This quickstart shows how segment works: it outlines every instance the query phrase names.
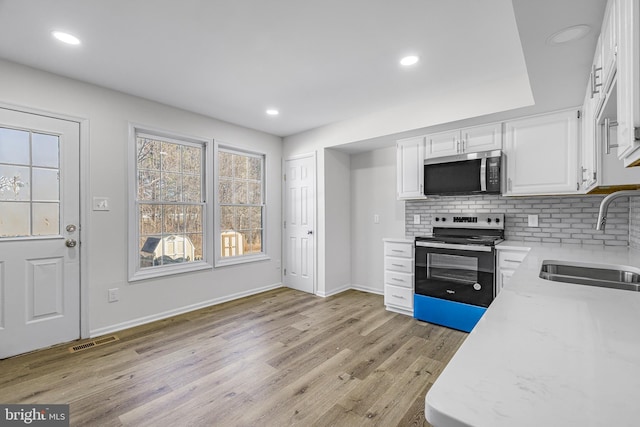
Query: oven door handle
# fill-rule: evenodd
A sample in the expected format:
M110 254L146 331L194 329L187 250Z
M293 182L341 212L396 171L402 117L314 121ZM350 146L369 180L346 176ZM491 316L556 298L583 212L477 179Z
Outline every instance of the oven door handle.
M423 242L419 241L414 244L420 247L431 248L435 248L459 250L467 251L486 252L490 252L494 249L490 246L472 245L448 244L450 243Z
M486 158L482 158L481 160L480 173L480 182L481 192L486 192L487 190L486 175Z

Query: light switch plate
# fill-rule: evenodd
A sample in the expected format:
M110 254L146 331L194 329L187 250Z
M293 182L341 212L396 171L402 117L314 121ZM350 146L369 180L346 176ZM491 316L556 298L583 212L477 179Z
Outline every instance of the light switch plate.
M108 290L108 302L110 303L119 301L119 289L117 288L112 288Z
M531 227L538 227L539 225L538 219L538 215L528 215L528 226Z
M380 219L378 214L374 214L374 224L379 224Z
M110 202L109 198L105 197L93 197L93 210L96 211L109 211L110 209Z
M415 214L413 219L413 223L416 224L416 225L421 223L420 216L419 214Z

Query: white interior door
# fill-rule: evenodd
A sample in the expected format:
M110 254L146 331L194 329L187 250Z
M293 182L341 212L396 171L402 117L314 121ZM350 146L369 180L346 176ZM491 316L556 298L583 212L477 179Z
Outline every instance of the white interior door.
M80 338L80 278L79 239L79 123L0 108L0 359Z
M311 155L285 160L285 221L284 244L284 256L285 262L283 283L289 287L314 294L315 248L315 176L316 172L315 163L315 155Z

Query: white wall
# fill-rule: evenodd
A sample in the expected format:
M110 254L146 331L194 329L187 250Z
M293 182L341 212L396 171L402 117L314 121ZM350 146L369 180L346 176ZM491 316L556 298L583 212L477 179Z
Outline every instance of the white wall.
M94 212L89 210L89 200L84 200L82 207L88 211L88 223L83 224L82 243L88 266L88 295L89 328L92 335L104 333L185 310L274 287L280 286L281 228L281 179L282 138L277 137L132 96L36 70L0 60L0 102L88 119L90 128L88 146L83 146L80 150L89 150L89 198L96 196L110 197L111 210L107 212ZM268 240L266 250L271 260L132 283L127 282L127 143L129 121L177 133L221 140L227 144L266 153L268 175L266 179L268 207L266 230ZM107 303L107 289L116 287L120 289L120 302Z
M383 243L383 237L405 237L405 202L396 200L396 151L395 146L363 153L351 155L351 282L355 288L380 293L384 292ZM374 225L374 215L379 215L379 223Z
M324 294L319 292L319 295L330 295L338 293L351 287L351 249L350 168L350 157L347 153L326 149L324 153L325 179L325 190L324 236L325 249L324 282Z

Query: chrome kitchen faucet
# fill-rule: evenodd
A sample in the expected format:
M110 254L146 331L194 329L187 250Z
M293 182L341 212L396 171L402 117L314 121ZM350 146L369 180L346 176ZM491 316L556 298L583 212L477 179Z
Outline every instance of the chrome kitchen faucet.
M640 196L640 190L622 190L610 194L603 199L600 205L597 223L596 226L596 230L604 231L605 229L606 219L608 208L611 202L616 199L622 197Z

